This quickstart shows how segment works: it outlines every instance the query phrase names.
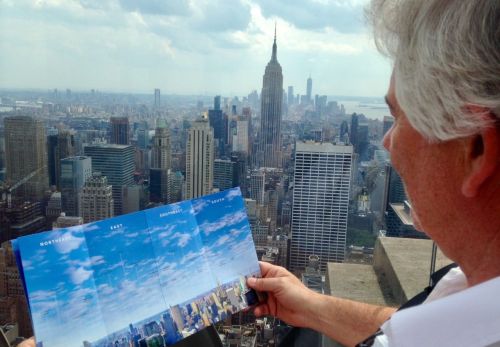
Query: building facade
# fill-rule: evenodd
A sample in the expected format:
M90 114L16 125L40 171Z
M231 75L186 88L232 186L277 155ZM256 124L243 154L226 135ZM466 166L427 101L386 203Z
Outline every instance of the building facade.
M87 223L114 217L114 204L112 186L108 184L108 180L107 177L95 172L94 175L86 181L85 185L82 189L79 199L79 208L80 206L79 216L83 218L84 223Z
M347 221L353 150L352 146L337 146L330 143L306 142L297 142L296 147L291 231L292 236L290 254L290 267L292 271L303 271L308 263L309 256L318 255L321 270L325 271L327 262L340 262L344 261L346 243Z
M281 150L281 128L282 114L283 92L283 78L282 69L277 59L277 53L276 34L275 34L271 60L267 64L263 78L263 84L261 96L261 115L259 149L257 155L257 161L260 167L282 167Z
M213 187L218 189L221 191L234 187L234 180L236 172L235 171L236 163L230 160L216 159L214 161L214 180Z
M111 117L110 120L111 134L110 139L112 144L125 145L130 145L130 128L129 121L127 117Z
M78 206L78 194L83 187L86 180L92 176L92 163L90 157L80 156L72 157L61 159L60 165L61 169L60 184L61 193L62 211L68 216L78 216L79 207Z
M17 196L27 199L41 200L48 187L46 140L45 128L42 121L28 116L16 116L4 118L5 134L6 180L12 185L19 184L14 193Z
M188 132L186 162L186 198L189 199L200 197L211 193L213 188L214 146L214 137L213 130L206 119L201 119L194 122Z
M114 215L117 216L123 214L123 199L122 195L124 186L130 186L134 184L134 173L135 169L134 160L134 146L110 144L98 144L84 147L85 156L91 157L92 161L92 170L99 172L106 177L113 190L114 210Z

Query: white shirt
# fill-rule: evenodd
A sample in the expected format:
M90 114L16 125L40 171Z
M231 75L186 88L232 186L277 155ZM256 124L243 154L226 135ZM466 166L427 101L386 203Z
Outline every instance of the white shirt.
M382 325L381 329L385 334L376 338L373 347L420 347L424 346L483 347L500 346L500 276L469 288L464 273L458 268L454 268L447 273L437 284L429 296L423 304L394 313L389 320Z

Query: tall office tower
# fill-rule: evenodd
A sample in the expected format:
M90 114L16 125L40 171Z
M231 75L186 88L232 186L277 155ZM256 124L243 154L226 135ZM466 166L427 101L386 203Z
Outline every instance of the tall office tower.
M292 235L290 257L290 266L293 271L302 271L307 266L309 255L317 255L320 259L321 270L325 271L327 262L340 262L344 260L346 241L347 221L353 150L352 146L337 146L330 143L304 142L296 142L293 198L291 231Z
M108 184L108 180L106 176L102 176L100 172L94 172L93 176L87 180L79 196L79 216L83 218L84 223L106 219L114 216L114 203L112 186Z
M183 192L184 176L180 171L176 171L168 170L167 178L168 182L167 197L167 203L173 203L181 201Z
M107 177L109 184L112 185L114 205L114 215L117 216L123 214L123 187L134 185L134 173L135 169L134 160L134 147L130 146L111 144L98 144L84 147L84 154L91 157L92 161L92 169Z
M232 147L232 152L240 152L244 153L248 155L249 153L249 120L244 118L236 120L235 133L233 134Z
M265 187L265 171L261 170L258 170L251 173L250 180L250 185L249 194L250 198L256 201L260 205L264 205Z
M49 176L49 185L54 185L60 188L60 182L59 182L61 171L60 160L64 158L70 157L75 155L76 147L75 138L74 134L66 130L60 130L56 134L52 134L47 137L48 170Z
M72 157L61 159L61 171L60 184L62 204L62 211L68 216L78 216L79 207L78 206L78 194L84 185L86 180L92 176L92 163L90 157L80 156Z
M217 188L221 191L235 187L234 182L236 167L236 163L230 160L214 159L214 180L213 187Z
M347 121L344 120L341 124L340 129L340 140L346 144L350 143L349 138L349 127Z
M220 106L220 96L216 96L214 99L214 108L208 111L209 124L213 129L214 137L218 151L217 151L219 156L223 155L224 151L225 144L227 143L227 119L224 114Z
M153 144L151 158L151 168L167 169L171 169L171 144L169 130L168 128L157 127L155 131L155 134L153 138Z
M161 106L160 93L160 89L156 88L155 90L154 88L154 108L157 110L159 110Z
M219 95L214 97L214 110L221 110L221 96Z
M361 161L367 161L371 159L369 153L368 148L369 150L369 128L368 123L361 123L358 125L357 138L357 153L359 154Z
M394 122L394 118L390 116L384 116L383 121L383 132L382 136L386 136L385 135L389 130L392 126Z
M129 136L130 129L128 117L110 117L111 133L111 143L121 145L130 145L130 134Z
M389 204L394 203L398 203L402 204L407 198L403 182L400 176L390 163L386 163L385 169L387 180L387 195L386 202L387 200L386 210L389 210Z
M309 78L307 80L307 93L306 97L308 102L311 103L312 101L312 79L310 75Z
M13 185L20 184L14 192L15 195L27 199L32 198L36 200L42 199L45 191L48 187L47 163L46 142L45 128L42 121L28 116L16 116L4 118L5 136L6 170L6 180Z
M213 183L214 149L214 133L206 119L201 119L194 122L189 130L188 134L186 154L186 198L191 199L212 193Z
M144 150L147 149L150 141L149 134L149 130L147 122L141 122L138 129L137 130L137 145L140 149Z
M350 137L350 142L354 147L354 148L357 153L358 139L358 134L359 116L355 113L353 113L351 117Z
M171 167L171 145L169 132L168 128L163 127L159 127L155 129L155 134L153 138L153 145L151 157L150 180L150 200L153 202L166 203L168 199L168 178L169 170Z
M282 166L281 157L281 131L282 109L283 87L283 78L282 69L277 59L276 30L274 40L271 59L267 65L265 71L263 78L263 84L261 96L261 113L260 136L258 160L261 167L273 167L278 168Z
M294 104L294 90L293 86L289 86L288 89L288 106L290 106Z

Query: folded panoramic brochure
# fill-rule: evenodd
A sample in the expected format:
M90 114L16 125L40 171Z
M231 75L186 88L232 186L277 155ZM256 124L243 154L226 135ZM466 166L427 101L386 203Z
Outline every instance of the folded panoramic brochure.
M230 315L257 302L255 293L246 287L246 278L261 275L243 200L239 187L200 198L164 206L93 223L26 236L13 242L25 285L38 346L51 347L168 346L209 325L226 319Z

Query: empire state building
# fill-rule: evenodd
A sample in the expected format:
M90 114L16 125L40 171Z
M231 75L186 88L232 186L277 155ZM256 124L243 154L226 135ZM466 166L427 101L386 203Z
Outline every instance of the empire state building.
M283 86L283 78L282 69L277 59L276 29L275 32L271 61L267 64L263 78L263 84L261 96L261 111L260 134L260 138L258 158L259 165L262 167L272 167L277 168L282 167L281 152L281 129Z

